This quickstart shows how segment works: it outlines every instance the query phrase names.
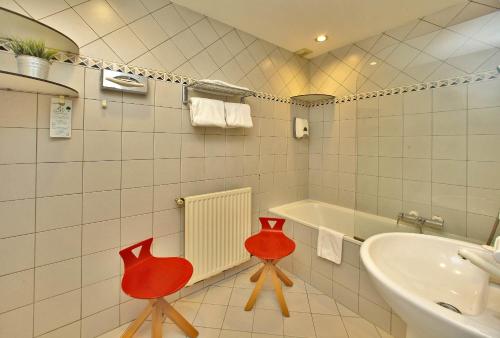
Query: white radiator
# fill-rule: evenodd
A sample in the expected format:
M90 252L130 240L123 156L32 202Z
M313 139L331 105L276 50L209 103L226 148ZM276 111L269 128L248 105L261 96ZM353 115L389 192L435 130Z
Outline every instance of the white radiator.
M185 257L193 264L194 272L188 285L215 275L223 271L249 260L250 256L244 246L244 241L251 235L251 187L188 197L185 198Z

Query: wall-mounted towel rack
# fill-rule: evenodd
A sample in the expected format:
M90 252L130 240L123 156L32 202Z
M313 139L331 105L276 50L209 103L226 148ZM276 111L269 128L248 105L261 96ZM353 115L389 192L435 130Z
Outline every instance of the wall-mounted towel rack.
M235 87L222 84L209 82L198 81L191 84L183 85L182 100L184 105L188 103L188 89L192 89L196 91L207 93L220 96L225 96L229 97L238 96L241 98L241 102L246 97L255 95L255 92L249 89L239 87Z

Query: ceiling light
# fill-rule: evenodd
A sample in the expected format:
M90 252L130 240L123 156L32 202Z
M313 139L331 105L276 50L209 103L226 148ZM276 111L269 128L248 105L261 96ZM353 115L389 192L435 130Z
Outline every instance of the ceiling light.
M328 37L325 35L320 35L316 37L315 40L317 42L321 42L319 43L326 41Z
M368 64L372 66L373 66L377 64L377 62L375 61L373 61Z

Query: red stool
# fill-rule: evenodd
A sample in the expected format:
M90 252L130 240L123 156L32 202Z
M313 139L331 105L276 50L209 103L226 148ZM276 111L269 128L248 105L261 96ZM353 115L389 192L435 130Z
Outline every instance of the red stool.
M256 273L251 276L250 280L257 283L245 307L246 312L252 309L263 286L267 273L270 274L275 291L276 296L279 302L281 310L284 316L289 317L289 312L283 294L280 279L287 286L292 287L293 283L276 265L281 259L291 254L295 249L295 243L283 233L282 228L286 219L261 217L259 219L262 227L260 232L248 238L245 242L246 249L253 255L261 259L264 264ZM269 222L274 220L275 224L272 228Z
M166 301L162 298L179 290L185 286L191 277L193 272L193 268L190 262L183 258L175 257L160 258L152 256L151 251L151 246L153 237L119 251L125 265L125 270L122 282L122 289L128 295L134 298L149 300L149 304L146 308L129 326L121 337L126 338L132 337L152 312L152 338L162 338L162 324L164 315L168 317L189 337L194 338L198 336L198 331L178 312ZM136 256L132 250L140 247L140 253Z

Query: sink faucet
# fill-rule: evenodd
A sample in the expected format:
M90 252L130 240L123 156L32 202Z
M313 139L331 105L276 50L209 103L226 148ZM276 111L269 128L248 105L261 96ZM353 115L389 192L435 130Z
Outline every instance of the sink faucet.
M482 250L471 249L467 248L462 248L458 250L458 255L464 259L468 260L473 264L487 272L496 280L500 280L500 236L498 236L495 241L494 246L482 245Z

